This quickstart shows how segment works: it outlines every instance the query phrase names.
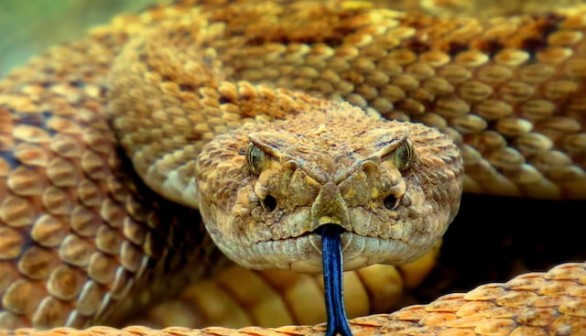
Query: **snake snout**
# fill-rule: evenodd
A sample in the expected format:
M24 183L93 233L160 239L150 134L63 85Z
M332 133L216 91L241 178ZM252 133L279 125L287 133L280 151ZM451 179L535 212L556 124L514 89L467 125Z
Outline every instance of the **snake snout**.
M339 189L333 182L327 182L321 189L312 206L311 211L312 225L318 229L322 226L327 224L329 225L334 224L339 226L345 230L351 229L347 203L343 198Z

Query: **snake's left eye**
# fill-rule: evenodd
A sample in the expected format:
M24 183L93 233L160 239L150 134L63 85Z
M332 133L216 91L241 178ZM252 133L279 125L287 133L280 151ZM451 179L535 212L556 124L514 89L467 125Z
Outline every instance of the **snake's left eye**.
M265 158L265 153L258 147L254 144L250 143L247 150L246 156L248 165L252 173L259 175L262 170L264 166Z
M390 156L389 158L393 163L398 170L403 171L407 170L412 164L415 159L415 154L413 146L411 142L407 139L404 139L398 146Z

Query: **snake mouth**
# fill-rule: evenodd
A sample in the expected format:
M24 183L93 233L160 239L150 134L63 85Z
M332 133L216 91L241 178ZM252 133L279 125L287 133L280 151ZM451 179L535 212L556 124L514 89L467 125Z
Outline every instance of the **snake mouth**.
M322 273L322 238L320 234L323 230L321 226L315 230L306 232L300 235L283 239L261 241L249 246L246 250L238 250L238 260L243 261L244 266L256 269L284 269L307 273ZM352 270L379 263L395 264L408 262L421 255L422 247L417 247L400 240L392 240L366 236L347 230L342 230L340 234L341 250L344 261L344 271Z

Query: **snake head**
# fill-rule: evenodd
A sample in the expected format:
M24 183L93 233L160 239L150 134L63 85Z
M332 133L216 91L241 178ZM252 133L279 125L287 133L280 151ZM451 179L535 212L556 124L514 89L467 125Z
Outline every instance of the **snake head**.
M457 148L445 134L422 125L384 120L345 103L325 103L286 119L247 124L226 134L220 135L204 146L198 158L196 179L200 211L211 237L226 255L243 266L258 269L275 268L314 272L321 272L321 242L316 230L327 223L343 227L342 242L345 269L353 269L376 263L403 263L411 261L428 251L444 233L457 211L461 194L462 162Z

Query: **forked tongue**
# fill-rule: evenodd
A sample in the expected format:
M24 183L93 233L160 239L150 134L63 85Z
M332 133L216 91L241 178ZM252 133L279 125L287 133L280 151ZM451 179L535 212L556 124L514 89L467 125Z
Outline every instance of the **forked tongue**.
M351 336L352 334L348 322L345 309L343 297L343 265L342 254L341 235L344 229L337 225L333 224L327 224L320 227L316 232L321 235L322 246L324 290L327 318L327 325L326 336L335 336L337 333L343 336Z

